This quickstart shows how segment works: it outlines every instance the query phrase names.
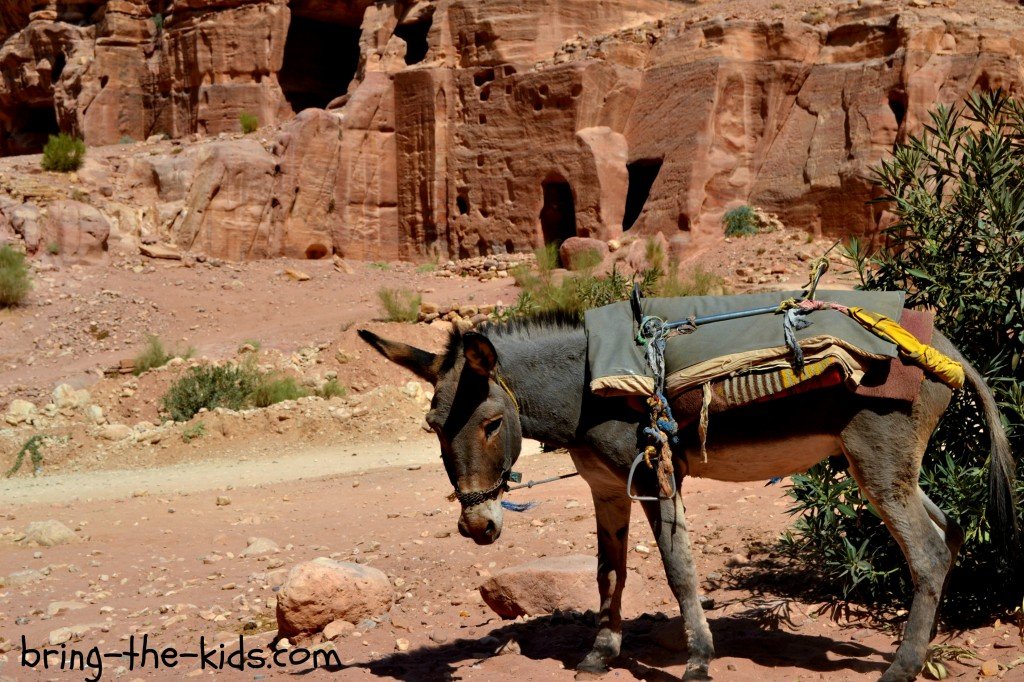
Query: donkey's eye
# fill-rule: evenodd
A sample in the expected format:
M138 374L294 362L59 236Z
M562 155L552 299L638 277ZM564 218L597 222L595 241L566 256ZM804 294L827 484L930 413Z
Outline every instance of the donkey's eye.
M498 430L502 424L502 418L500 417L489 422L484 426L485 434L486 438L491 438Z

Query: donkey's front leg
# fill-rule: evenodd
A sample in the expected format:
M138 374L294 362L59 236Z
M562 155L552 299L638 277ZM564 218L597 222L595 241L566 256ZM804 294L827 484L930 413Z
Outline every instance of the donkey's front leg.
M630 501L619 488L613 492L592 489L597 521L598 551L598 564L597 577L600 596L599 631L592 649L577 667L577 679L584 679L592 675L605 673L608 669L607 663L619 655L621 644L621 602L626 576L626 547L629 529L631 506Z
M712 636L697 591L697 574L685 523L681 492L677 492L674 498L657 502L644 502L643 507L651 525L660 550L669 584L679 603L689 649L689 658L683 680L709 680L709 666L714 654Z

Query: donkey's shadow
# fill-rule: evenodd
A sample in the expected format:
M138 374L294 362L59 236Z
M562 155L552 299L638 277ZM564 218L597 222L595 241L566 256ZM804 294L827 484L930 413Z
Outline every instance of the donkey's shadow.
M592 615L558 614L498 627L479 639L466 638L388 655L378 659L354 665L368 670L376 676L386 676L410 682L446 682L452 679L461 663L473 664L497 655L496 651L509 640L516 640L522 655L533 660L557 660L567 669L572 670L586 655L597 631ZM753 616L739 615L710 618L718 658L744 658L764 667L793 666L812 672L833 672L847 670L858 673L880 673L888 666L889 655L859 644L790 632L783 629L766 631ZM666 649L656 642L653 631L682 634L682 620L644 615L624 622L622 654L610 667L628 671L634 678L654 682L679 680L664 669L685 664L686 651ZM719 679L727 679L725 663L719 662L713 668L720 668Z

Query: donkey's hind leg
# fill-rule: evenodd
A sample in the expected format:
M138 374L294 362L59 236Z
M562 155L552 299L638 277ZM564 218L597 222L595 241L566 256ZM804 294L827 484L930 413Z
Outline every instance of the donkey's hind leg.
M684 517L684 507L680 491L672 499L655 502L644 502L643 507L653 530L663 561L670 588L678 600L685 628L684 634L689 650L689 658L683 680L709 680L709 665L714 656L712 636L697 591L698 582L696 570Z
M854 417L842 433L843 445L850 463L851 471L863 493L875 505L908 561L915 588L914 596L904 635L893 662L881 677L882 682L912 681L922 668L935 627L938 606L947 574L951 568L959 542L956 537L957 529L925 496L918 486L919 468L928 437L944 404L940 395L931 394L927 382L912 414L897 409L863 410ZM947 530L939 531L944 522Z

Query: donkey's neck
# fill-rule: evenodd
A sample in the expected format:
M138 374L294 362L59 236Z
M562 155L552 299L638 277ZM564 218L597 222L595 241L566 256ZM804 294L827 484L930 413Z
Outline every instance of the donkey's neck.
M519 403L521 427L524 437L555 445L566 446L573 442L579 425L584 391L586 370L586 336L581 328L576 330L564 329L553 330L550 334L535 332L520 338L512 335L492 338L500 360L500 370Z

